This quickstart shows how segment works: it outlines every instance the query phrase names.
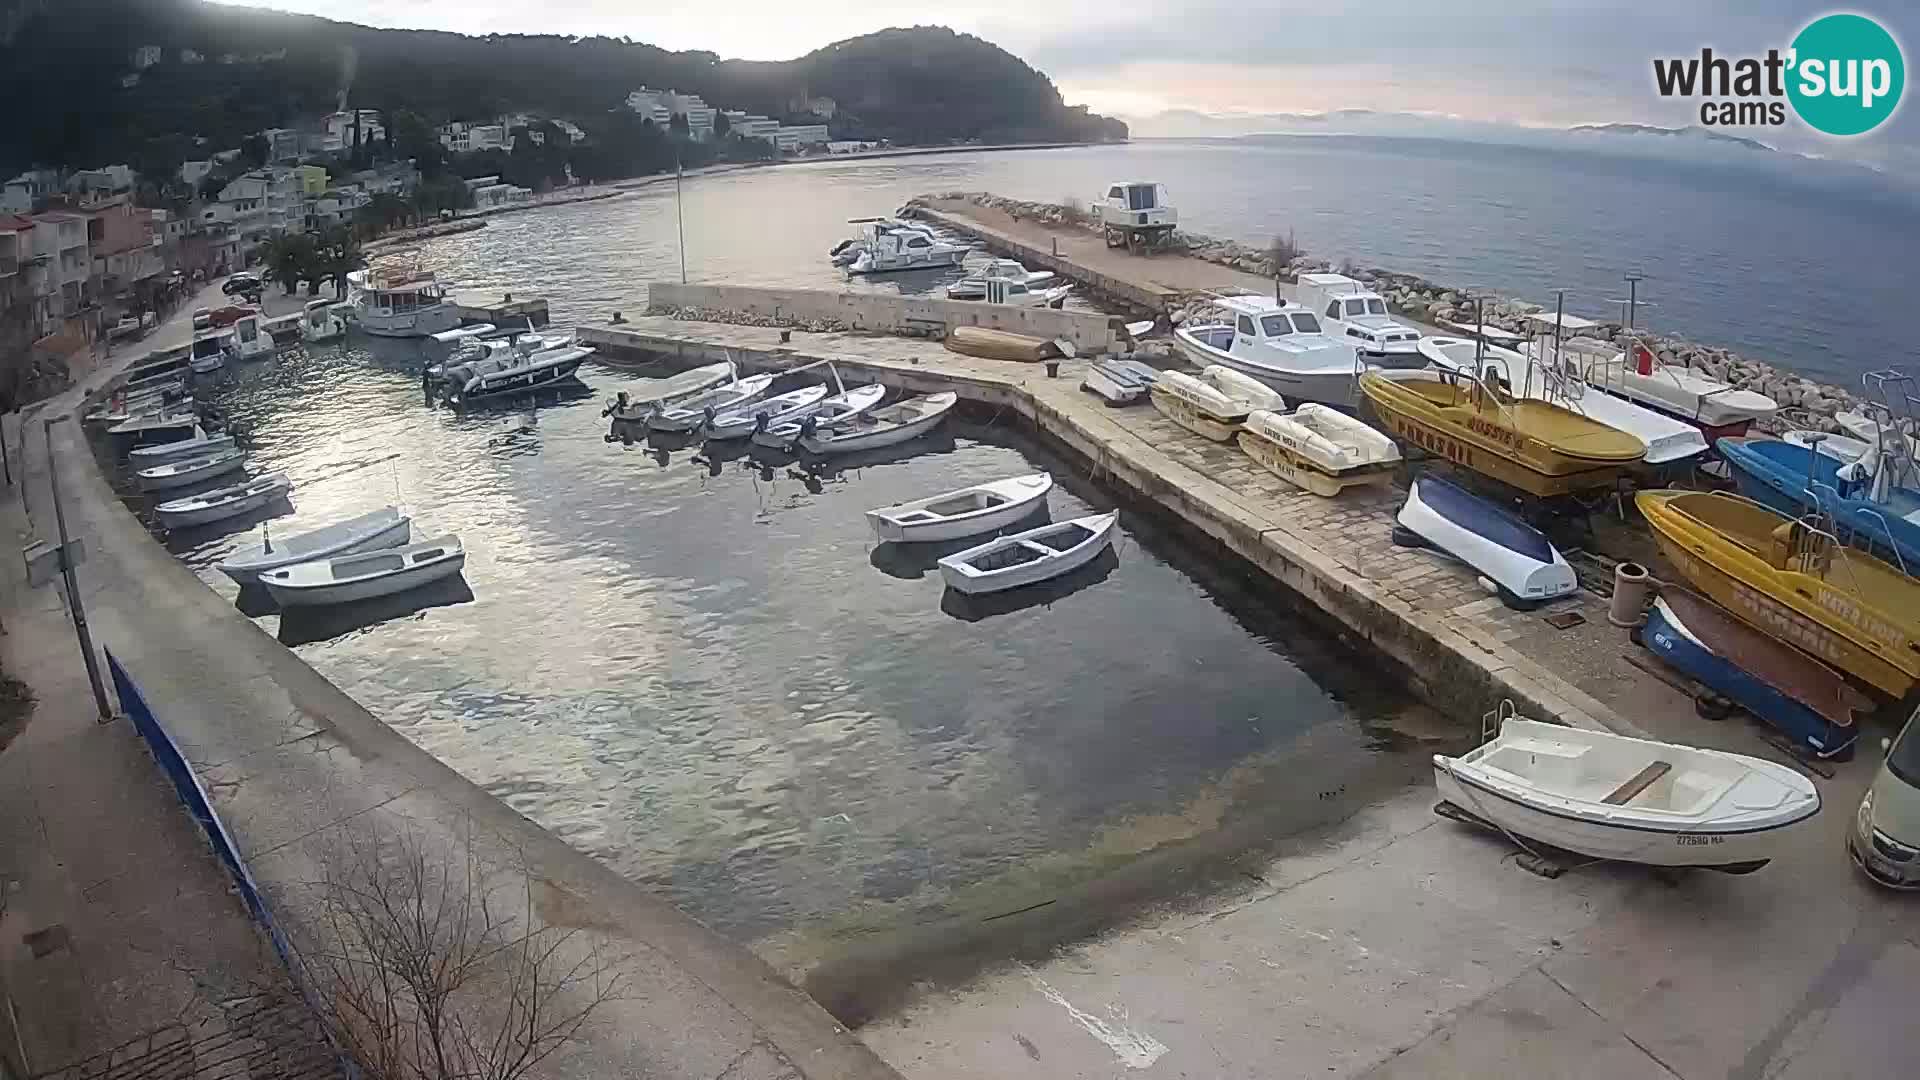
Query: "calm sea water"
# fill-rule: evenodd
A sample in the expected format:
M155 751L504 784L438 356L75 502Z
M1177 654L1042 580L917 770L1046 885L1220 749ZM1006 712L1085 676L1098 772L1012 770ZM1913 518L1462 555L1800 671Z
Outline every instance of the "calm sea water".
M1186 224L1202 232L1259 244L1290 229L1310 252L1552 304L1552 289L1566 288L1570 312L1618 319L1628 269L1646 272L1640 324L1726 346L1832 381L1856 385L1860 372L1916 359L1912 334L1900 326L1911 251L1920 250L1920 217L1912 200L1878 196L1858 184L1809 183L1732 164L1683 162L1582 152L1407 139L1301 137L1270 140L1151 141L1120 146L819 163L696 179L684 188L687 273L695 281L842 287L822 254L851 231L844 219L889 212L917 193L980 189L1028 199L1088 198L1112 179L1150 178L1167 184ZM680 275L671 183L623 199L495 218L487 230L432 242L424 257L475 289L526 289L551 297L558 317L596 321L645 307L645 282ZM930 290L936 278L855 286Z

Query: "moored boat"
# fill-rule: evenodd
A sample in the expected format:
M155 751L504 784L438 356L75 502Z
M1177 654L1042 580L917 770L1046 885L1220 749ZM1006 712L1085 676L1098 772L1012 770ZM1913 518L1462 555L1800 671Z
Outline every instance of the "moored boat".
M1823 661L1898 701L1920 680L1920 582L1868 554L1847 548L1812 522L1787 518L1756 502L1732 494L1659 490L1638 492L1634 501L1673 568L1693 587L1748 624Z
M795 449L801 436L852 421L875 407L885 398L885 388L877 384L870 384L827 397L813 404L789 412L777 423L771 421L751 434L755 444L770 448Z
M1129 360L1096 360L1089 364L1081 384L1081 389L1094 393L1110 405L1128 405L1146 395L1159 374L1159 370L1139 361Z
M1179 371L1165 371L1158 376L1150 390L1150 396L1155 408L1170 419L1205 438L1220 442L1232 441L1235 432L1255 406L1244 399L1230 397L1215 387Z
M1878 460L1870 471L1855 465L1843 466L1839 460L1804 446L1765 438L1727 438L1715 444L1741 494L1789 516L1817 510L1832 517L1838 537L1856 547L1886 557L1907 574L1920 574L1920 491L1893 483L1896 470L1890 461ZM1859 479L1843 479L1843 469L1870 473Z
M1514 718L1504 719L1497 737L1462 756L1433 755L1435 782L1443 802L1510 834L1588 857L1668 867L1699 867L1740 874L1761 868L1777 854L1786 831L1816 816L1821 799L1811 781L1789 766L1729 753Z
M128 453L128 462L135 468L143 468L186 457L205 456L234 447L236 443L234 437L228 434L211 435L195 427L189 437L179 441L132 448Z
M203 525L252 511L286 495L293 485L283 473L269 473L234 485L159 504L154 507L154 513L164 527L175 529Z
M1866 440L1843 435L1837 435L1805 429L1794 429L1782 432L1779 439L1793 445L1812 448L1844 465L1865 459L1873 450L1873 444Z
M682 399L671 405L643 411L638 418L652 430L673 432L694 430L704 422L709 408L717 414L749 404L766 395L775 379L775 373L763 373L716 387ZM615 408L610 411L617 419L621 419L621 409Z
M196 457L185 457L139 469L135 473L136 482L142 491L159 491L190 486L241 469L245 463L245 454L238 449L229 448Z
M262 359L271 355L275 350L274 340L264 328L261 316L256 312L251 312L235 320L232 325L232 336L229 350L233 359L244 361Z
M998 480L865 512L877 540L900 542L935 542L976 536L1012 524L1045 507L1054 480L1045 472Z
M969 594L997 592L1041 582L1068 572L1092 560L1110 545L1118 511L1049 524L995 539L937 561L947 587Z
M912 397L868 411L833 427L802 434L799 438L799 447L810 454L825 455L876 449L909 441L938 425L958 402L957 394L949 391L920 397Z
M192 340L189 364L191 372L198 374L209 374L222 368L227 361L232 335L232 331L224 329L200 333Z
M377 336L411 338L424 337L460 326L461 317L446 288L432 273L412 268L378 268L357 272L356 290L350 298L354 320L363 332Z
M305 306L298 325L298 333L301 341L307 344L319 344L343 339L347 332L346 322L336 309L340 307L340 302L327 299L309 301Z
M465 551L457 535L448 534L417 543L314 560L263 571L258 578L279 605L286 607L340 604L398 593L458 574L464 567Z
M389 548L406 544L411 536L411 517L390 506L276 541L263 532L262 543L238 550L219 564L219 569L238 585L257 584L261 573L283 567L353 553Z
M606 413L616 420L627 422L645 419L656 410L709 390L736 377L732 361L721 361L680 372L668 377L645 380L630 389L619 391Z
M447 365L442 376L449 386L448 399L457 405L496 395L535 390L573 378L586 358L595 351L592 347L575 344L569 336L522 335L509 341L485 343L483 357Z
M697 429L709 439L720 440L748 437L756 431L782 423L791 416L804 415L804 411L825 399L829 390L824 384L813 384L775 395L724 412L716 411Z
M1362 391L1391 432L1409 443L1533 495L1545 497L1610 486L1646 454L1641 439L1541 400L1518 399L1488 382L1455 375L1436 377L1422 373L1403 373L1394 378L1368 371L1358 379Z
M1251 459L1287 481L1323 497L1333 497L1349 487L1388 484L1401 456L1398 448L1390 439L1358 420L1322 404L1306 403L1290 414L1261 409L1250 413L1236 436L1239 446Z
M1416 541L1453 556L1495 584L1504 603L1521 611L1575 592L1579 586L1573 569L1543 533L1503 508L1437 476L1417 476L1396 519L1395 543L1406 544Z

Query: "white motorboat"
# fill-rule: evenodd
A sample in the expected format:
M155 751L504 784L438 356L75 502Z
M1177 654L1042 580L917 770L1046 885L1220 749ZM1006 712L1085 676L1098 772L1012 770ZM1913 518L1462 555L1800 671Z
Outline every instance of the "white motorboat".
M252 511L286 495L291 490L291 481L282 473L269 473L232 486L212 490L156 505L153 509L161 524L170 529L176 529L206 524Z
M831 429L861 416L881 403L885 395L885 388L877 383L843 392L789 413L777 424L769 420L767 425L753 432L752 441L758 445L783 449L796 447L800 438L823 429Z
M196 335L191 346L190 370L194 373L207 374L218 370L224 366L227 360L233 335L231 330L224 329Z
M305 315L304 311L263 318L260 325L276 346L283 346L301 341L301 330L305 320Z
M171 442L190 437L198 425L198 414L189 405L184 407L169 407L132 416L108 428L108 434L126 442L141 444Z
M143 468L187 457L202 457L232 448L236 445L234 437L228 434L210 435L196 427L190 437L180 441L132 448L127 455L130 464L136 468Z
M462 320L444 285L436 280L432 273L410 268L391 268L356 272L349 277L355 289L350 301L354 320L364 332L378 336L412 338L426 337L459 326Z
M1789 766L1734 754L1531 721L1508 715L1495 738L1461 757L1433 756L1438 795L1448 804L1509 834L1587 857L1670 867L1700 867L1740 874L1761 868L1778 852L1786 831L1815 817L1821 806L1820 794L1809 779Z
M1432 547L1464 563L1498 586L1500 598L1511 607L1523 609L1575 592L1579 586L1573 569L1542 532L1501 507L1438 477L1427 475L1414 478L1405 503L1396 517L1395 544Z
M869 511L865 514L877 540L898 542L935 542L976 536L1013 523L1044 507L1054 480L1045 472L1004 479Z
M1163 371L1156 378L1150 390L1150 396L1155 408L1170 419L1206 438L1222 442L1232 440L1235 431L1255 406L1251 401L1224 393L1213 385L1178 371Z
M457 535L447 534L433 539L392 548L348 554L298 563L262 572L258 578L281 607L314 606L345 603L395 594L458 574L464 568L465 552Z
M1175 331L1175 344L1190 362L1202 368L1217 364L1249 376L1293 400L1317 402L1351 410L1358 405L1357 375L1364 369L1355 346L1325 334L1315 314L1298 305L1252 296L1233 296L1213 301L1231 318L1227 322L1184 326ZM1404 358L1389 357L1384 363L1394 365Z
M497 334L498 330L494 324L483 322L454 328L426 335L424 342L424 348L427 355L445 363L456 355L467 342ZM438 378L439 371L430 367L427 374Z
M1095 360L1089 364L1081 385L1081 389L1094 393L1111 406L1128 405L1147 395L1160 370L1142 362L1133 360Z
M1023 307L1062 307L1071 290L1071 286L1063 285L1050 287L1032 286L1020 281L1000 280L989 280L986 285L982 300L987 303Z
M906 442L936 427L957 404L957 394L949 391L921 397L910 397L886 406L875 408L830 428L819 429L799 436L799 447L810 454L823 455L869 450Z
M1417 352L1421 331L1389 316L1384 296L1351 278L1338 273L1311 273L1298 275L1295 293L1298 302L1320 316L1321 323L1329 333L1350 339L1364 357L1377 358L1395 355L1410 357Z
M625 422L644 420L657 410L702 393L735 377L735 365L729 360L697 367L663 378L645 380L632 390L621 390L609 406L606 414L617 420Z
M828 389L825 385L815 384L770 397L724 412L717 411L703 423L700 430L710 439L721 440L746 437L763 428L775 426L792 416L805 415L803 411L827 398Z
M1650 347L1635 341L1631 359L1625 351L1587 363L1585 374L1588 382L1604 390L1703 427L1712 438L1744 435L1753 422L1771 417L1778 409L1777 403L1767 395L1741 389L1688 368L1659 363Z
M232 324L231 354L234 359L242 361L261 359L274 354L275 345L271 335L267 333L258 313L244 315Z
M158 491L190 486L238 470L245 465L245 453L237 449L229 448L201 456L185 457L140 469L135 474L137 485L144 491Z
M125 371L125 386L129 389L135 388L146 382L181 378L190 358L190 345L178 345L149 352Z
M1064 574L1092 560L1110 545L1118 511L1049 524L996 539L937 560L944 581L951 589L970 594L990 593L1033 584Z
M484 342L484 356L448 366L442 376L449 386L449 401L461 403L496 395L534 390L572 378L583 361L595 351L592 347L574 344L570 335L545 336L528 334L505 341Z
M85 413L82 420L94 424L119 424L134 418L160 412L175 412L193 408L194 403L191 396L180 386L169 388L155 388L137 393L117 394L103 404Z
M1286 407L1284 398L1265 384L1222 365L1211 365L1201 370L1198 380L1228 398L1247 406L1249 412L1256 410L1284 411Z
M1698 426L1605 392L1592 392L1581 376L1579 364L1571 353L1564 353L1557 365L1551 358L1551 342L1543 342L1537 351L1545 360L1536 359L1528 354L1463 338L1427 337L1419 340L1417 349L1438 367L1465 372L1483 372L1491 366L1503 384L1517 396L1545 401L1641 439L1647 448L1642 460L1657 467L1694 458L1707 452L1709 443Z
M988 281L999 280L1019 283L1030 288L1049 289L1056 276L1053 271L1030 271L1019 262L1011 259L993 259L945 289L948 299L965 300L985 299Z
M640 417L652 430L675 432L690 431L704 423L710 408L716 415L755 402L769 391L776 377L775 373L763 373L709 389L680 400L673 405L653 411Z
M257 584L261 574L288 566L350 554L396 547L408 543L411 536L411 518L390 506L277 541L266 534L263 524L263 543L241 549L220 563L218 568L239 585Z
M339 302L327 299L309 301L305 306L299 324L298 330L301 341L307 344L318 344L340 340L346 336L347 324L336 309L340 307Z
M1864 461L1868 463L1868 471L1873 471L1874 458L1873 453L1874 443L1867 439L1799 429L1785 431L1781 436L1782 440L1799 446L1816 448L1819 453L1845 464Z
M939 239L927 227L893 222L865 221L859 241L860 252L846 266L847 273L860 275L949 268L961 265L971 248L965 245L948 243Z

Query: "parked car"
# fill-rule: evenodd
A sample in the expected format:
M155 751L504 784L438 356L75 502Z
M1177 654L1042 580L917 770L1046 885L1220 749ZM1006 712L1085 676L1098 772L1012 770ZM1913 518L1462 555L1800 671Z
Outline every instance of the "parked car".
M1887 755L1858 809L1854 826L1848 833L1848 849L1857 865L1872 879L1885 886L1900 889L1920 889L1920 712L1916 712L1899 735L1887 747Z
M223 293L228 296L257 293L264 289L264 283L257 275L246 272L231 275L222 286Z
M194 309L192 313L192 326L194 330L202 330L210 328L212 319L211 309L203 307Z

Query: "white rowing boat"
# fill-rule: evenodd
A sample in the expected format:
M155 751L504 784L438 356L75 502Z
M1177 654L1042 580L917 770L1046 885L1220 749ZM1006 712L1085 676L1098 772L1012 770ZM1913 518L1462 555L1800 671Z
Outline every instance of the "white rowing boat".
M291 481L282 473L269 473L232 486L206 491L193 496L158 504L153 509L161 524L170 529L203 525L248 512L286 495L291 490Z
M1661 866L1709 868L1738 873L1759 869L1778 852L1786 831L1814 817L1820 807L1820 794L1806 777L1788 766L1734 754L1508 717L1493 740L1460 757L1433 756L1436 784L1445 802L1508 833L1589 857Z
M457 535L450 534L396 548L344 555L296 564L264 572L259 579L281 607L314 606L345 603L400 593L462 572L466 555Z
M700 430L710 439L722 440L749 436L756 430L783 422L791 416L803 415L805 410L826 398L828 391L826 385L816 384L777 395L725 412L716 412L704 422Z
M734 376L734 366L730 360L698 367L664 378L645 380L633 389L620 391L607 411L613 419L630 422L647 418L655 410L700 393L726 382Z
M262 543L244 548L219 563L219 569L239 585L257 584L262 573L291 565L348 554L389 548L405 544L410 540L411 518L390 506L274 542L264 531Z
M776 424L771 421L752 435L753 443L767 447L785 449L795 447L801 436L823 429L829 429L857 418L878 405L885 395L885 388L876 383L841 393L788 413L785 419Z
M1040 473L1004 479L870 511L865 514L877 540L900 542L937 542L979 535L1013 523L1044 507L1054 482L1048 473Z
M800 448L811 454L824 455L876 449L908 441L936 427L957 404L957 394L949 391L921 397L912 397L867 412L847 422L801 435L799 439Z
M746 405L766 395L776 376L772 373L764 373L709 389L678 401L670 406L659 408L640 418L651 430L668 431L689 431L701 425L706 420L706 410L712 409L716 414Z
M182 458L138 470L135 474L137 485L144 491L158 491L186 487L243 468L245 461L245 453L233 447L202 456Z
M1041 582L1068 572L1092 560L1111 543L1112 531L1118 515L1117 511L1054 523L996 539L938 560L944 583L958 591L970 594L997 592Z
M236 446L234 436L226 434L209 435L202 431L193 437L175 442L132 448L127 455L129 463L139 469L185 457L204 456Z

